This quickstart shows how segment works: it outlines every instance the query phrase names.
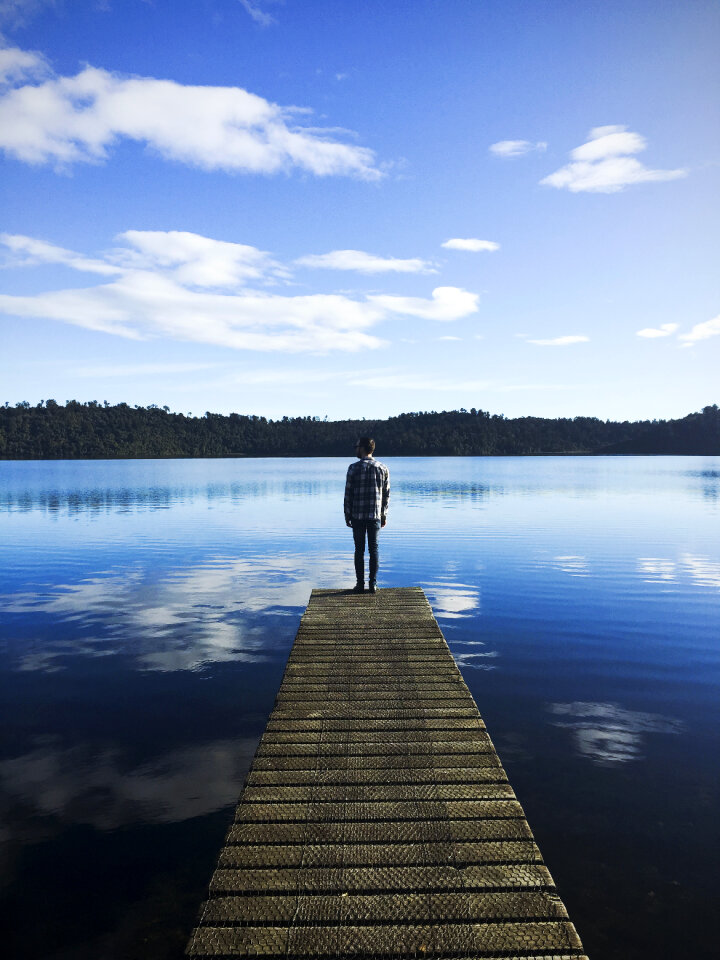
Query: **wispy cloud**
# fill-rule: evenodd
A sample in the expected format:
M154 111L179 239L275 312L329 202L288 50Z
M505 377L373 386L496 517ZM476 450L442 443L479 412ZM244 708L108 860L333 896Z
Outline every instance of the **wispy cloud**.
M443 248L447 249L471 252L492 252L498 250L500 245L493 241L477 239L477 238L456 238L449 239L441 244Z
M174 375L195 372L215 368L218 364L206 363L182 363L173 363L101 364L80 366L72 370L72 375L82 378L100 378L104 379L112 377L123 378L130 378L148 376Z
M485 389L489 382L480 380L460 380L449 377L433 377L426 374L399 371L383 373L361 373L355 379L349 378L347 381L350 386L361 386L370 389L395 390L415 390L421 393L428 391L437 392L450 392L475 391Z
M258 3L254 3L249 0L239 0L241 5L256 23L263 27L271 26L277 22L274 17L262 9Z
M525 140L504 140L491 144L488 150L496 156L506 158L521 156L531 152L544 152L547 147L547 143L542 141L537 142L533 142Z
M657 328L644 328L637 331L636 335L642 338L660 338L669 336L677 330L679 325L675 323L666 323Z
M380 295L315 294L296 296L268 292L267 286L286 278L288 270L258 248L179 231L127 231L119 236L121 244L97 259L43 241L18 235L0 235L9 253L9 261L22 266L41 263L60 264L74 271L105 275L107 281L83 288L66 288L28 296L0 295L0 312L20 317L49 319L138 340L160 337L248 350L325 353L331 351L354 351L382 346L383 342L367 330L397 313L433 320L454 320L477 311L477 295L454 287L437 287L429 298Z
M368 297L368 301L377 306L398 313L428 319L442 321L450 321L459 319L477 312L479 296L463 289L449 286L435 288L432 292L432 300L422 298L385 295L376 295Z
M103 260L89 258L75 252L41 240L23 235L2 233L0 237L0 242L10 251L4 266L32 266L38 264L57 264L67 266L79 271L107 275L118 275L121 271L119 267Z
M644 151L647 147L647 140L637 133L629 132L625 126L609 125L593 128L590 132L588 141L570 152L571 162L543 179L541 184L576 192L594 192L611 193L618 192L630 185L644 182L673 180L687 176L687 169L664 170L647 168L631 155Z
M569 335L548 339L528 339L527 342L533 344L543 346L566 346L583 342L588 342L590 338L583 335Z
M720 314L713 319L695 325L689 333L680 335L678 338L684 342L683 346L688 347L693 345L697 342L711 337L720 335Z
M432 263L419 258L405 259L380 257L360 250L346 249L333 251L323 254L303 256L294 262L299 265L314 268L351 271L359 272L365 274L374 274L388 272L411 273L433 273L437 272Z
M121 138L143 143L167 159L209 171L272 174L298 169L320 176L341 175L376 181L380 176L372 150L338 141L331 132L304 129L297 116L308 111L282 107L239 87L192 86L148 77L127 77L88 65L76 76L51 76L31 84L22 80L47 68L39 56L14 49L3 51L6 72L15 85L0 96L0 149L28 164L53 164L60 169L82 162L100 163L108 158L111 149Z
M0 25L6 25L16 28L24 25L46 7L52 7L56 5L56 0L0 0Z

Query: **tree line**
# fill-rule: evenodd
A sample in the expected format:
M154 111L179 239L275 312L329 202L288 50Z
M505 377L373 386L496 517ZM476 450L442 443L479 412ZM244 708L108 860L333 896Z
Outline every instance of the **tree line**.
M385 419L327 421L316 417L284 417L275 420L255 415L206 413L200 417L171 412L168 407L69 401L63 405L49 399L33 406L27 402L0 406L0 459L82 459L319 456L353 456L354 440L362 434L375 437L379 456L459 456L573 454L665 454L720 455L720 412L717 405L705 406L703 410L675 420L611 421L590 417L556 418L525 417L509 418L477 409L405 413Z

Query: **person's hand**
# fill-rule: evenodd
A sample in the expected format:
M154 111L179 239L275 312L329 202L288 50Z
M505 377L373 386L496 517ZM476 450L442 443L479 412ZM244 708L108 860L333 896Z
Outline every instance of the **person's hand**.
M381 527L385 527L387 523L387 518L382 518L381 521Z
M351 520L346 520L346 526L351 527L352 525L352 524Z

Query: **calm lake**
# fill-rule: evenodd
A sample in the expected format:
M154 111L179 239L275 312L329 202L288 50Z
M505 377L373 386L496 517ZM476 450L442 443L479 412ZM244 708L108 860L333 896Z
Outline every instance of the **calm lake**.
M274 697L310 588L353 584L352 535L343 523L342 500L347 459L0 462L2 738L0 744L4 956L32 960L164 960L180 957ZM677 960L715 956L720 816L720 458L388 458L392 488L388 527L381 534L380 586L422 585L479 708L591 960Z

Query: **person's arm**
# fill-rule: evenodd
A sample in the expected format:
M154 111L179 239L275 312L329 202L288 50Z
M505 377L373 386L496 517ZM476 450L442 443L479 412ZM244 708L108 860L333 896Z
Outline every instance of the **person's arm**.
M386 467L382 491L381 520L381 526L385 526L387 522L387 514L389 506L390 490L389 471Z
M351 526L352 512L353 488L352 475L352 464L348 469L347 473L344 500L344 512L346 524L347 526Z

